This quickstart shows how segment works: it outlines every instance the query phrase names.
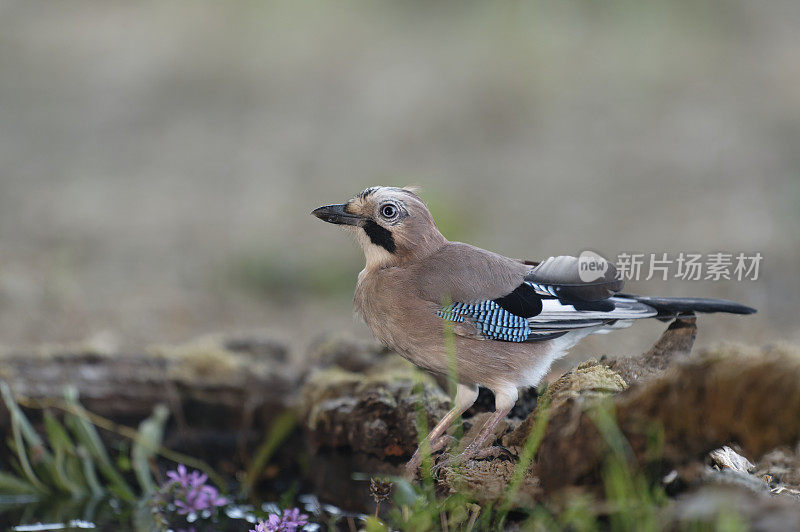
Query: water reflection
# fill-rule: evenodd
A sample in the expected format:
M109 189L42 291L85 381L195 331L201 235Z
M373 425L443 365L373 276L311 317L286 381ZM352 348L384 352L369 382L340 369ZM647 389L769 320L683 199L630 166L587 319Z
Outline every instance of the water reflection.
M149 500L130 505L113 498L87 498L83 499L55 498L43 499L27 496L0 496L0 528L17 532L60 530L84 530L88 529L149 531L155 529ZM215 523L205 522L201 519L188 519L182 523L170 523L170 530L176 531L193 527L197 532L208 531L224 531L239 532L251 529L258 520L271 513L280 513L280 506L274 502L265 502L257 506L232 503L224 507L221 521ZM323 530L348 529L351 523L363 526L367 515L345 511L333 505L321 503L316 495L304 494L297 497L298 506L310 517L309 524L302 528L308 532Z
M67 523L43 523L28 525L19 525L11 529L17 532L31 532L38 531L61 530L93 529L97 528L95 524L91 522L79 520L72 520Z

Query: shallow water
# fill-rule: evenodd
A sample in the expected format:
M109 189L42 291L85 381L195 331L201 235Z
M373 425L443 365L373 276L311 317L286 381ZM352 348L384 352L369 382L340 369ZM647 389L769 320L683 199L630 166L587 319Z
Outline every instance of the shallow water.
M59 530L86 530L147 531L159 529L153 517L150 505L146 502L128 504L112 498L94 499L81 499L59 498L43 499L27 496L6 496L0 497L0 525L2 529L17 532L25 532ZM233 503L224 507L213 518L209 512L176 517L169 524L169 529L177 532L228 531L235 532L253 529L258 519L280 511L280 506L272 501L257 506ZM297 497L297 507L309 517L309 524L302 529L307 531L326 530L336 530L340 525L347 527L347 521L351 520L358 526L366 519L366 515L344 511L333 505L322 503L315 495L307 494Z

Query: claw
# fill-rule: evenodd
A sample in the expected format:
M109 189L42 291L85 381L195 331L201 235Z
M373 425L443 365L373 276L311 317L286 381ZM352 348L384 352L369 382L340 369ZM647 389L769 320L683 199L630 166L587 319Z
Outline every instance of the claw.
M404 475L407 480L414 480L421 464L422 456L419 449L417 450L409 461L404 467ZM444 434L437 439L431 446L430 453L432 454L444 449L449 445L457 441L456 439L451 436Z
M511 460L515 460L519 457L504 446L498 445L485 448L478 448L470 445L461 454L455 455L445 453L440 456L433 468L433 472L435 477L445 468L451 468L460 466L470 460L480 460L488 458L501 458Z
M406 480L411 481L415 480L420 464L420 460L417 460L416 457L412 457L410 461L404 465L404 472L403 476Z
M432 476L437 479L441 477L441 472L446 468L451 468L459 466L463 463L462 457L463 453L459 455L455 455L448 453L443 453L436 462L432 468Z
M433 476L438 477L444 468L452 468L460 466L470 460L480 460L490 458L501 458L509 460L515 460L519 457L503 445L498 445L482 448L469 444L462 453L456 455L445 452L436 459L432 469ZM422 460L422 456L418 449L409 461L404 467L404 476L409 480L415 480ZM445 448L451 443L456 441L452 436L444 435L435 441L431 448L431 454Z
M496 445L482 449L475 454L475 459L496 458L504 458L510 460L515 460L519 457L507 448L501 445Z

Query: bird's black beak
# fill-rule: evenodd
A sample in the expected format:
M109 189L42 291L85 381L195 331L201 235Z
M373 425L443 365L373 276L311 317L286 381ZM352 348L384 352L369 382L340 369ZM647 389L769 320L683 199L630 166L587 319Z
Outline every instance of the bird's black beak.
M333 205L323 206L316 209L310 213L322 220L330 223L339 224L358 226L363 222L364 218L358 215L352 214L345 211L346 204L335 204Z

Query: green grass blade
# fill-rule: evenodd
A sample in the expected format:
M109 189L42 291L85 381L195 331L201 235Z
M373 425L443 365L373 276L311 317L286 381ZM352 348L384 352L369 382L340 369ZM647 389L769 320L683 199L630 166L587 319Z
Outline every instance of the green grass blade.
M658 512L658 490L650 485L635 460L633 452L627 439L618 426L613 404L609 402L601 402L589 411L589 415L595 424L610 452L607 456L603 471L603 477L606 499L611 509L608 516L612 529L627 530L655 531L659 529Z
M36 447L40 447L44 450L44 443L42 439L34 429L18 405L8 384L4 381L0 381L0 390L3 400L11 415L20 430L22 435L29 445Z
M516 498L517 493L539 447L544 436L549 419L549 402L541 397L536 409L534 424L529 435L526 439L521 452L519 458L498 509L499 522L502 525Z
M259 446L248 469L241 488L242 495L246 496L252 489L264 469L275 452L280 446L289 436L297 425L297 417L294 411L288 410L278 416L271 424L269 432L266 438Z
M49 489L38 477L29 459L25 439L30 444L32 449L37 453L37 458L46 458L47 451L41 438L35 432L24 414L17 404L7 383L0 380L0 394L10 414L12 433L13 449L16 454L21 471L26 480L40 492L48 493Z
M457 354L455 342L455 323L448 319L442 319L443 329L444 345L447 356L447 367L448 371L447 375L448 393L452 399L455 397L458 381L458 373ZM448 308L452 303L449 297L444 297L441 304L442 308Z
M158 521L150 505L148 500L143 498L133 506L131 516L131 523L133 532L142 532L167 531L168 527L164 524Z
M51 412L45 410L44 417L44 424L47 437L55 455L53 468L54 480L61 490L69 493L73 496L84 496L87 492L85 478L74 470L68 472L67 461L69 456L75 456L75 448L67 432Z
M81 444L96 463L97 468L108 483L108 490L120 498L131 501L135 500L136 496L133 490L113 464L100 437L95 428L89 421L87 416L79 415L73 412L84 412L83 408L78 401L76 388L69 387L65 391L65 401L74 410L65 416L65 421L77 443Z
M447 376L448 394L455 405L456 396L459 379L458 362L455 333L455 322L447 319L442 319L443 329L444 345L447 356ZM453 435L459 442L463 436L463 422L460 414L452 424L453 428ZM442 308L449 307L453 302L448 298L443 298L442 303Z
M79 445L76 449L76 452L81 461L84 476L86 480L93 497L97 498L105 495L105 491L98 478L93 458L85 448Z
M9 494L40 494L41 492L32 484L30 482L15 475L0 471L0 493Z
M433 503L435 503L435 492L432 474L433 462L430 443L427 438L429 432L427 416L427 411L423 402L425 394L425 385L421 378L422 377L416 376L413 392L419 399L414 404L419 445L419 450L422 457L420 469L422 481L422 485L427 498Z
M163 438L164 430L169 414L168 408L162 404L158 404L150 417L141 422L137 435L131 450L131 460L134 472L143 494L151 493L157 488L151 472L150 463L154 458Z
M38 490L43 493L49 493L48 489L39 479L33 469L28 458L26 449L18 423L12 415L12 436L14 440L14 444L19 464L26 479Z

